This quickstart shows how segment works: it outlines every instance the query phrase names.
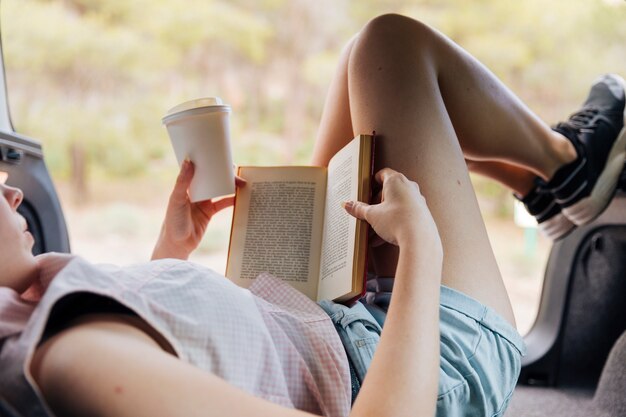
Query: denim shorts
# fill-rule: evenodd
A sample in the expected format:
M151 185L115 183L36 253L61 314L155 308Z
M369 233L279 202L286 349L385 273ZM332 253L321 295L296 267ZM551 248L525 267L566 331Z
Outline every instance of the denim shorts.
M525 344L518 332L504 319L492 309L462 293L441 285L440 300L440 365L436 416L500 416L504 413L516 384L521 366L521 358L525 353ZM380 339L383 314L371 313L366 304L360 302L350 307L324 300L319 303L333 321L346 350L353 378L353 400L364 378Z

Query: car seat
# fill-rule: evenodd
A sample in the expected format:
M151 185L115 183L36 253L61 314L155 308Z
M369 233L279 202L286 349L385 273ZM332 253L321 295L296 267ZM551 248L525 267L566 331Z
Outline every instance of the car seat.
M539 310L535 324L525 337L528 348L517 387L506 416L572 416L626 416L626 177L626 169L622 174L616 195L605 212L590 224L577 228L568 236L554 244L547 265Z

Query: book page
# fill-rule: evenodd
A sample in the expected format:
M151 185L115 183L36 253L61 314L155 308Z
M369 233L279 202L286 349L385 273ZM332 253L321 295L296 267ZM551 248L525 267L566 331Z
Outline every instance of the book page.
M328 168L324 230L322 241L322 256L320 264L320 285L318 291L318 299L334 299L352 291L352 280L356 230L357 220L345 212L340 203L349 200L354 201L358 200L360 139L357 137L333 157L330 162Z
M247 288L260 273L268 272L286 282L313 299L317 296L317 284L319 273L319 265L326 182L326 169L319 167L240 167L239 175L248 181L245 187L238 189L234 213L232 234L226 275L237 284Z

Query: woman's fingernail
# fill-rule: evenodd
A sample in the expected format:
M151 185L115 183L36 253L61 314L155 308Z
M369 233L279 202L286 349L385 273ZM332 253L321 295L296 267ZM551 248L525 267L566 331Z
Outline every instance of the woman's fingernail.
M341 204L344 209L348 209L349 210L353 208L354 204L354 202L350 201L344 201L346 202L342 202Z

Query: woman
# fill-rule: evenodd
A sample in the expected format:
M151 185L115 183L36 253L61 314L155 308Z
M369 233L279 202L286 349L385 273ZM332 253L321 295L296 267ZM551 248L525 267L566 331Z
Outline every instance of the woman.
M376 275L394 277L394 294L376 352L364 380L351 380L348 363L368 358L346 356L331 322L317 306L271 277L262 277L247 292L197 265L165 258L185 259L196 247L212 214L233 203L231 199L191 205L185 192L193 175L193 165L184 163L170 200L162 231L150 264L124 268L97 268L81 260L52 256L34 258L29 254L33 242L16 210L22 199L20 191L2 185L4 198L0 200L0 260L6 268L0 277L0 307L5 325L1 326L0 389L24 413L41 416L47 404L57 415L135 416L139 415L302 416L313 414L363 416L502 415L515 385L524 349L469 181L467 166L507 184L524 200L552 236L560 237L577 224L588 222L602 211L614 191L617 165L623 164L626 135L617 136L623 125L624 93L618 77L605 77L595 84L582 110L552 131L473 58L435 30L406 17L386 14L371 21L346 47L327 99L312 162L321 166L356 133L377 131L377 181L382 187L381 203L346 202L347 213L367 221L385 243L371 250ZM353 382L363 383L352 407L350 395ZM32 401L32 386L46 401Z

